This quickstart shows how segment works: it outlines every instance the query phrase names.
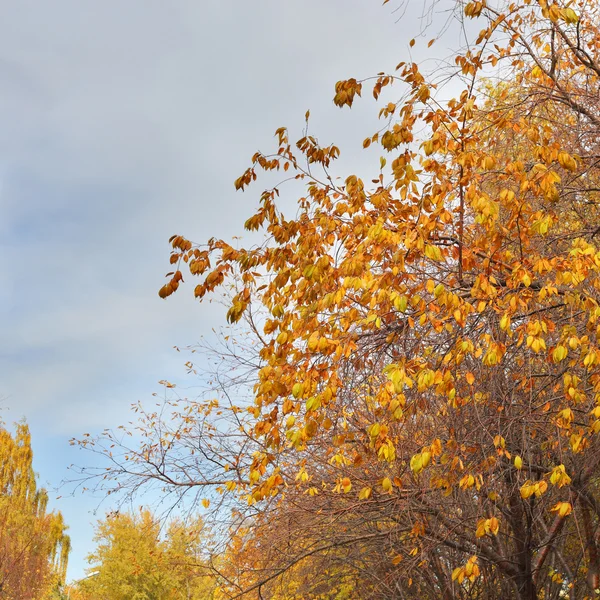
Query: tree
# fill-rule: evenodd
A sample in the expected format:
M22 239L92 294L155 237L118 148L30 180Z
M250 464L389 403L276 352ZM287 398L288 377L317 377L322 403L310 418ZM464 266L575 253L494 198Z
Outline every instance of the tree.
M97 524L95 540L98 544L96 549L88 558L90 565L88 576L75 587L75 593L96 600L210 600L214 586L213 581L208 575L202 554L202 523L198 521L187 526L178 521L171 521L163 540L160 535L161 523L149 510L142 510L137 514L113 514Z
M18 424L14 437L5 427L0 427L0 454L2 461L0 472L0 596L12 600L40 600L64 582L71 542L65 532L67 528L60 512L47 513L48 496L44 489L37 489L36 478L32 464L33 456L29 431L25 424Z
M171 491L214 487L235 508L229 529L231 557L222 589L235 598L247 592L260 594L310 564L314 574L324 565L341 580L350 575L362 597L418 598L587 598L600 586L600 496L598 488L600 413L600 250L598 246L600 126L600 9L595 0L457 2L460 14L483 27L453 59L456 69L446 74L464 90L449 102L414 62L400 62L395 74L380 74L370 81L375 99L393 84L402 88L402 98L381 107L382 129L364 140L365 149L379 144L385 153L370 184L353 173L338 183L332 168L340 149L322 145L307 131L294 145L285 127L277 130L277 149L271 154L255 153L250 167L234 184L244 190L263 172L283 171L306 186L294 217L283 215L276 202L285 184L263 191L257 212L246 222L246 229L265 231L265 243L246 250L216 239L200 246L179 235L171 238L173 271L159 295L166 298L181 286L184 267L201 280L194 293L201 300L226 285L233 291L227 315L230 323L245 322L255 352L236 358L254 374L252 402L236 401L224 389L221 401L172 402L179 412L167 420L143 413L141 447L132 448L114 435L82 442L100 452L115 442L123 454L105 477L130 490L153 481ZM368 82L350 79L336 83L334 103L351 107Z

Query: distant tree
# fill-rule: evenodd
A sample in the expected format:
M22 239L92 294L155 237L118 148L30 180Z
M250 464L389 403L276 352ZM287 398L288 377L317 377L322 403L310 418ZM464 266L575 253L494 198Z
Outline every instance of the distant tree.
M200 520L190 524L175 520L169 523L165 536L161 538L161 523L149 510L142 510L136 514L119 513L108 516L97 524L95 540L98 547L87 557L90 564L88 576L75 587L76 593L84 599L105 600L210 600L213 594L214 580L208 571L203 551L202 524Z
M0 425L0 457L2 464L0 470L0 597L12 600L40 600L64 583L71 542L65 532L67 528L60 512L47 512L47 492L43 489L38 489L32 463L33 455L29 430L25 424L18 424L14 435Z

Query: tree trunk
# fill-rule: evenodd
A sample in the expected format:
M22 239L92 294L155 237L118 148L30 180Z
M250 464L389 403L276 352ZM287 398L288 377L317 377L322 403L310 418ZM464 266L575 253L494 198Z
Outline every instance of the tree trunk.
M519 600L537 600L538 598L536 589L533 578L531 572L520 575L517 581L517 585L519 596Z

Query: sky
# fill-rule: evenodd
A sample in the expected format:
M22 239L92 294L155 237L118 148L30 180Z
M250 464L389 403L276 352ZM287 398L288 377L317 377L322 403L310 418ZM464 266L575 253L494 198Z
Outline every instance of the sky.
M242 194L234 190L233 181L243 172L255 150L274 148L274 129L284 125L300 138L306 109L311 109L311 129L324 144L334 142L342 148L341 176L365 166L360 142L377 129L377 109L368 92L352 111L337 109L332 102L334 82L352 76L360 78L391 70L409 55L409 40L420 32L422 0L415 0L404 14L393 1L384 6L377 0L176 0L85 0L3 2L0 26L0 298L0 418L8 425L24 417L31 426L39 482L54 491L69 476L68 465L93 460L68 444L69 439L127 422L131 402L152 400L162 378L195 384L185 377L185 356L172 348L193 344L224 323L223 307L193 301L193 281L165 302L156 295L168 268L169 236L177 233L199 242L213 236L228 239L241 233L258 200L260 186ZM91 551L97 498L79 494L70 496L68 486L52 492L51 507L63 511L74 543L68 575L73 580L84 576L86 554ZM99 516L111 505L103 503Z

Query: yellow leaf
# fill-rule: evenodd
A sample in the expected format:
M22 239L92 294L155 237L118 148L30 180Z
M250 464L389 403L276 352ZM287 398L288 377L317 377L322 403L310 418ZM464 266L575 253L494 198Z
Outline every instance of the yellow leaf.
M369 487L363 487L359 493L359 499L363 500L366 499L370 498L370 497L372 493L372 489Z
M571 8L566 8L561 10L561 15L563 19L563 20L569 24L574 24L578 22L579 18L576 12Z
M567 357L568 353L567 349L563 344L556 346L553 352L553 360L556 364L557 363L563 360Z
M562 517L564 517L572 513L572 505L568 502L559 502L550 510L558 512L558 514Z
M535 488L533 484L528 480L520 489L520 494L523 499L527 499L535 493Z
M566 472L565 465L560 464L553 469L550 476L550 481L553 485L557 485L558 487L562 487L569 484L571 480L570 476Z
M486 520L484 519L480 519L482 520L478 521L476 532L476 537L478 538L482 537L486 535L486 529L485 524L486 526Z
M435 245L427 244L425 247L425 255L432 260L439 261L443 260L442 252L439 247Z
M497 518L493 517L488 520L489 528L490 532L495 535L497 535L499 531L499 522Z
M459 486L461 489L465 489L469 488L473 486L475 482L475 478L470 474L463 476L459 482Z
M408 305L408 298L405 296L398 296L394 301L394 307L398 310L403 313L405 313Z

